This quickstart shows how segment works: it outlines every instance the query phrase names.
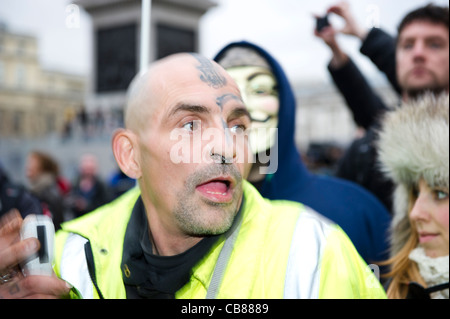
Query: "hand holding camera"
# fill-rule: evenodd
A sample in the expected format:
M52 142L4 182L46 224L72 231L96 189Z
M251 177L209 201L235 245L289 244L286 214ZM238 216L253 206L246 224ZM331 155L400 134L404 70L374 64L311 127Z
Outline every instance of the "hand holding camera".
M368 30L360 25L359 24L354 16L351 11L350 4L346 1L342 1L332 6L327 10L327 15L320 19L329 18L329 14L332 13L342 18L345 23L344 27L335 32L344 34L356 36L362 40L367 36ZM320 30L316 29L319 34L323 30L324 26ZM320 22L321 26L322 25L327 22L324 20ZM328 25L331 26L330 22ZM317 25L319 26L319 21Z

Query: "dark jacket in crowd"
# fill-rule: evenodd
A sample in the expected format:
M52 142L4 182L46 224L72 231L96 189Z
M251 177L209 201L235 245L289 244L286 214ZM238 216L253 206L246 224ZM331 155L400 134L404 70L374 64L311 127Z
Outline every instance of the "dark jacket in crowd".
M26 190L24 186L13 183L6 174L0 165L0 217L6 214L13 209L17 209L23 218L31 214L42 214L42 208L39 200L32 195Z
M365 135L352 143L338 164L336 176L357 183L376 195L389 211L392 211L392 200L393 184L381 173L377 163L376 137L382 115L389 109L385 103L373 90L354 62L350 59L347 64L338 69L333 69L330 65L328 68L335 84L345 99L357 125L366 130ZM397 93L401 92L396 77L395 39L380 29L372 29L363 43L360 51L369 57L378 68L386 75L392 86Z
M92 178L94 179L92 187L88 190L83 190L80 186L80 177L73 183L71 191L68 197L68 204L72 211L75 216L73 217L79 217L85 214L94 210L110 201L111 199L108 188L107 187L100 178L96 177Z

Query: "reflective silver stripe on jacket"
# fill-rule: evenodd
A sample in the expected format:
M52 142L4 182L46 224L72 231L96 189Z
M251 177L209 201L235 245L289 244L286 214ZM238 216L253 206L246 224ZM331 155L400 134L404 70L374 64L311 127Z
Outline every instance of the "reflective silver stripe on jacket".
M321 270L319 261L320 261L324 251L327 236L334 228L332 227L333 223L306 206L306 210L300 214L292 240L288 262L285 281L284 298L289 299L318 299L319 295L320 279Z
M85 251L85 246L87 239L79 235L71 233L67 239L62 256L60 271L61 278L65 280L75 287L81 294L84 299L93 299L94 287L89 274Z

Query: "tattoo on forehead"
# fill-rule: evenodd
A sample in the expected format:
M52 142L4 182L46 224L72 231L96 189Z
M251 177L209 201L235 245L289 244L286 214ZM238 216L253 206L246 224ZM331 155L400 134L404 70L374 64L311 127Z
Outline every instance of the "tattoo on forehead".
M227 80L221 73L220 69L216 66L209 60L204 57L196 54L191 55L201 64L196 68L201 72L200 79L211 87L215 89L223 88L227 84Z
M241 101L241 99L237 96L233 94L226 94L222 96L221 96L216 99L216 103L223 112L223 108L226 103L231 100Z

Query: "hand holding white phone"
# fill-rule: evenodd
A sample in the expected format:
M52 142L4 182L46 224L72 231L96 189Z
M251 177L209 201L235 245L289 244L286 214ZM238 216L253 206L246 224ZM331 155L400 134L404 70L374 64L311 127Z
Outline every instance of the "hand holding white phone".
M25 276L36 275L52 276L53 272L54 246L54 235L55 231L52 219L44 215L29 215L24 220L21 231L21 239L24 240L28 238L37 238L40 243L40 248L38 252L27 260L25 262L21 267Z

